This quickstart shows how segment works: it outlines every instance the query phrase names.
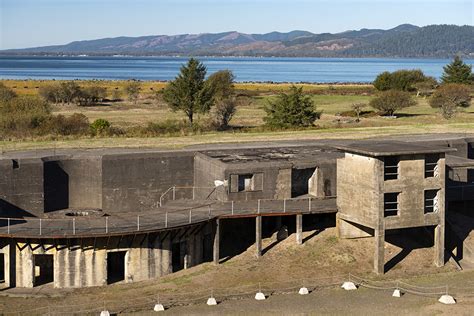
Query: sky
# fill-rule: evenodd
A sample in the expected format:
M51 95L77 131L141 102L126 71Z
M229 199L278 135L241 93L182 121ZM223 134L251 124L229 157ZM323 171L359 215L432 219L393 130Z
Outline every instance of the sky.
M414 24L420 26L436 24L474 25L474 0L284 0L44 0L0 0L0 49L21 48L60 44L65 44L72 41L122 36L169 35L188 33L214 33L228 31L238 31L246 33L264 33L274 31L306 30L315 33L329 32L331 33L363 28L377 28L388 29L404 23Z

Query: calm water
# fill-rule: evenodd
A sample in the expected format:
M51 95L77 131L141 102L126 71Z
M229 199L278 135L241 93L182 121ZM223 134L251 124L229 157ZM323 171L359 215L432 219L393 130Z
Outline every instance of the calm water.
M199 59L208 67L208 74L223 69L229 69L234 72L237 81L311 82L371 82L381 72L402 69L421 69L428 75L439 78L442 72L442 67L450 61L443 59L398 59L376 58L245 58L230 57L226 58L204 57ZM0 79L107 79L112 80L127 79L150 80L169 80L174 78L177 74L181 65L186 62L188 58L174 57L12 57L0 56ZM472 65L474 60L465 60Z

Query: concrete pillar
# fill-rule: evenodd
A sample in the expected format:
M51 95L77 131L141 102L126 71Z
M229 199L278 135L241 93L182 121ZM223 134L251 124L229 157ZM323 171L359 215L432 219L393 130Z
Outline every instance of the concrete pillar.
M434 262L437 267L439 267L444 266L445 260L444 261L445 243L445 227L444 223L436 226L434 232L434 257Z
M385 263L384 256L384 244L385 240L384 229L379 227L375 229L375 244L374 265L374 272L378 274L384 274L384 267Z
M220 219L217 218L215 222L214 229L214 235L213 254L213 261L215 265L219 264L220 256L220 232L221 230L220 225L221 227Z
M162 242L161 263L161 275L166 275L172 272L172 252L171 250L172 246L172 242L170 236L168 235Z
M10 260L11 256L10 251L10 243L7 243L3 248L4 263L4 267L0 267L2 269L4 269L4 287L9 288L11 285L11 280L10 269L11 265Z
M297 214L296 217L296 243L299 245L303 244L302 243L302 214Z
M256 254L257 258L262 256L262 216L256 216Z

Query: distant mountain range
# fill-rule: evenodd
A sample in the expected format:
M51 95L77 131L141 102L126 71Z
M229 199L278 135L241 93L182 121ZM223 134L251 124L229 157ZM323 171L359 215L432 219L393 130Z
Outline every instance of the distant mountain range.
M48 46L22 49L2 50L0 54L8 54L29 55L33 54L50 55L110 55L173 56L177 55L194 56L270 56L293 57L437 57L444 58L459 54L465 57L474 57L474 26L436 25L421 27L408 24L404 24L388 30L376 29L367 29L355 30L332 34L328 33L316 34L305 31L294 31L286 33L274 32L263 34L247 34L234 31L214 34L207 33L203 34L161 35L152 36L107 38L94 40L77 41L64 45Z

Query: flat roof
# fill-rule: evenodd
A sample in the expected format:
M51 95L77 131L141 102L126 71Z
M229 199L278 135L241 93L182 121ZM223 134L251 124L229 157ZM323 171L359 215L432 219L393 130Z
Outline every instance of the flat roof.
M398 141L374 141L368 142L364 141L345 145L338 145L334 147L346 152L375 157L394 156L416 154L420 154L443 153L456 151L456 149L442 146L427 146L417 143L413 143Z
M324 161L333 160L341 157L341 153L333 148L322 145L320 146L279 147L269 148L249 148L222 150L200 151L200 153L211 158L219 161L225 164L246 164L275 163L294 163L292 164L307 163L316 161Z
M470 159L462 157L451 155L447 155L446 158L446 165L447 165L452 168L474 168L474 159Z

